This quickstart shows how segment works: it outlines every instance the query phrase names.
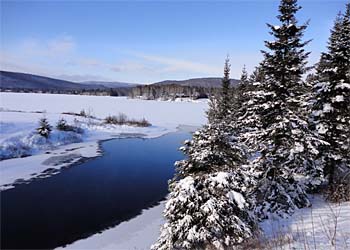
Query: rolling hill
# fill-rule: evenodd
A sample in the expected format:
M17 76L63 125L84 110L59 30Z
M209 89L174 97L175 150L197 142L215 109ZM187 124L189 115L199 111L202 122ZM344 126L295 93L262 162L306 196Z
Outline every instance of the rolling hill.
M46 91L52 90L63 91L86 90L99 89L122 88L130 88L136 86L136 84L123 83L115 82L97 82L93 81L80 83L63 80L42 76L24 73L3 71L0 71L0 89L6 89L10 90L21 89L37 91L41 90Z

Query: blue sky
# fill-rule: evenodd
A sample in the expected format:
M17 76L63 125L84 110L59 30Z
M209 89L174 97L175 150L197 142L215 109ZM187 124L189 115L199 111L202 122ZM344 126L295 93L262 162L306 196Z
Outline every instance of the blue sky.
M230 55L232 67L232 77L238 78L244 63L250 72L262 59L260 50L265 48L263 41L271 39L266 23L279 24L276 18L279 1L258 0L252 1L235 0L227 1L71 1L7 1L1 0L1 38L0 57L1 69L39 74L75 81L98 80L148 83L168 79L182 79L211 76L222 76L223 64L226 54ZM316 62L321 51L325 50L329 32L337 13L345 9L346 0L300 0L299 4L303 7L298 14L299 22L310 20L310 25L305 35L305 39L314 39L307 48L311 52L310 63Z

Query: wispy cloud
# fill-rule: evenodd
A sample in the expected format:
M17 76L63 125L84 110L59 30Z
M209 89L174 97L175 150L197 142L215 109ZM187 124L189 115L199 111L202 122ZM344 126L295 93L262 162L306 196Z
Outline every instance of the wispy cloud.
M90 74L60 74L58 75L54 75L56 78L65 80L70 81L76 82L93 81L110 81L111 79L102 76Z
M157 69L162 71L163 72L174 72L179 71L184 72L199 73L209 75L215 75L220 74L222 70L221 67L219 67L192 61L180 59L168 57L156 55L152 55L132 52L132 55L138 58L140 58L153 63L157 63L163 66L161 67L163 68Z
M29 55L42 56L48 56L52 57L61 56L65 56L73 52L76 46L74 39L71 36L65 35L61 36L58 36L54 38L50 39L44 40L33 38L26 39L19 45L19 49L25 53Z

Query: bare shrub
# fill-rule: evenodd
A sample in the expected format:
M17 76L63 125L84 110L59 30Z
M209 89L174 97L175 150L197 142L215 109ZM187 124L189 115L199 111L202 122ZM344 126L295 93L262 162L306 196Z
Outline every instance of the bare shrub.
M120 113L116 116L112 116L110 115L105 118L105 123L107 124L122 125L126 125L142 127L146 127L151 126L151 123L150 123L144 118L140 120L133 119L129 119L125 114L121 113Z

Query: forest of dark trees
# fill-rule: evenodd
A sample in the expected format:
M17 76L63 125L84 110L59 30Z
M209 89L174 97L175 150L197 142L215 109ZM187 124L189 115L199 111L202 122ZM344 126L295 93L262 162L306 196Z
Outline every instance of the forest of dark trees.
M149 100L161 99L164 100L173 100L177 98L189 98L193 99L208 98L216 92L218 88L213 87L207 88L209 87L186 86L183 86L175 84L170 84L168 85L142 85L132 88L129 94L129 97L134 98L139 98Z

